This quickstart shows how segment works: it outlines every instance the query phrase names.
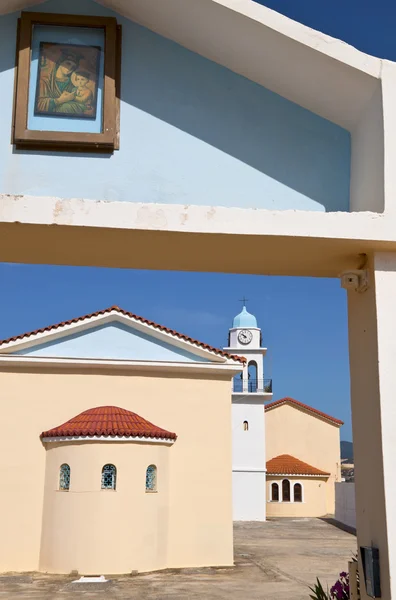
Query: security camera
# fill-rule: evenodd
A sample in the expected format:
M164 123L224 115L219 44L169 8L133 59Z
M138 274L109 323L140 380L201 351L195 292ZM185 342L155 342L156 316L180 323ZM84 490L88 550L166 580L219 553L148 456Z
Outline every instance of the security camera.
M362 292L366 290L368 286L368 275L366 270L355 270L351 271L346 271L340 275L341 283L341 287L349 291L353 291Z

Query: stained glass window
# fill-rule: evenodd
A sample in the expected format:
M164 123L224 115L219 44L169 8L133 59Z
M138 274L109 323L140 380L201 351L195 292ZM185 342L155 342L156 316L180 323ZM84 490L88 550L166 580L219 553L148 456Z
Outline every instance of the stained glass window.
M155 465L149 465L146 470L146 491L156 491L157 487L157 469Z
M116 490L116 467L111 464L105 464L102 470L101 489L111 489Z
M60 468L59 479L59 489L62 490L68 491L70 487L70 466L67 464L62 464Z

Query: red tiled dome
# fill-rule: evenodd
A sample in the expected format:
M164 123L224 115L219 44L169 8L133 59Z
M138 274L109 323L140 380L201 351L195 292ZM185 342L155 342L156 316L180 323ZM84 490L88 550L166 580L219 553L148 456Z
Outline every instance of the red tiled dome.
M41 438L54 437L82 437L113 436L137 437L146 438L169 439L175 440L177 436L173 433L158 427L133 412L114 406L103 406L90 409L83 412L61 425L41 433Z
M329 476L330 474L320 470L296 458L286 454L283 454L273 458L266 463L267 475L304 475Z

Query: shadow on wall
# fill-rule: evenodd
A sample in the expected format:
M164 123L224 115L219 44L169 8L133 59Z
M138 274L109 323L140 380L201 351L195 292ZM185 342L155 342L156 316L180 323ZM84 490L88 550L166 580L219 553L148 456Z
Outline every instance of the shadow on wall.
M277 209L295 209L328 211L349 210L350 154L350 135L347 131L250 81L88 0L52 0L32 8L39 11L107 15L115 15L123 27L123 43L121 149L109 161L113 166L99 167L106 170L91 187L82 185L83 192L76 195L96 199L251 207ZM16 14L0 18L0 33L7 38L6 51L0 53L0 71L8 71L13 67L14 57ZM72 184L67 182L63 196L76 196ZM37 185L27 182L25 188L38 195ZM40 195L57 195L56 190L47 190L45 186ZM111 176L113 182L111 188L103 180ZM99 156L83 154L94 162ZM263 55L262 60L275 60ZM28 154L15 150L16 155Z

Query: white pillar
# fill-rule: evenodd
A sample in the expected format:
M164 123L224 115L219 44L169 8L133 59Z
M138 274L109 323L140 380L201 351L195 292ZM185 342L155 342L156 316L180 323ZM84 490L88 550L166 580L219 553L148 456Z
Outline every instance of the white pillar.
M348 291L348 310L353 433L355 466L356 508L358 546L374 546L379 548L382 600L396 600L396 253L381 252L373 255L369 269L369 289L362 293ZM368 600L365 590L361 565L361 600Z

